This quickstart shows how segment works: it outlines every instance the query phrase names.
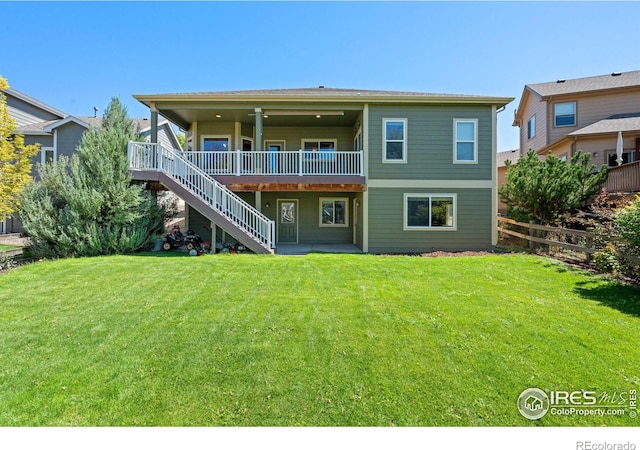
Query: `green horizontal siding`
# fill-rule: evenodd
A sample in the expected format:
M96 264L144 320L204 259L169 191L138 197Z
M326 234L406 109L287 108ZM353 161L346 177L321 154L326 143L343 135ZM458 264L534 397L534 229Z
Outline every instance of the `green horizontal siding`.
M492 111L490 106L460 105L394 106L371 105L369 109L369 179L453 179L484 180L491 179L492 171ZM478 119L478 164L453 164L454 135L453 131L453 119ZM383 118L406 118L408 131L407 136L407 163L382 163L383 155Z
M277 222L277 199L298 199L299 212L298 243L333 244L351 244L353 240L353 198L358 194L352 193L320 192L262 192L262 213L271 219ZM348 227L319 227L319 221L320 208L319 203L319 197L338 198L348 197ZM270 207L265 207L268 202Z
M453 251L476 250L487 250L491 249L492 227L491 201L492 203L491 189L459 189L369 188L369 253L394 253L427 252L436 250ZM415 230L407 231L403 230L403 205L405 193L444 193L457 194L457 231Z

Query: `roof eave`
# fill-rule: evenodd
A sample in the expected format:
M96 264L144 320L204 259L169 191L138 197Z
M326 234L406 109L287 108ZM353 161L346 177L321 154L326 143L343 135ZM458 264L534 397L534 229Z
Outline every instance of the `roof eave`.
M470 97L440 96L436 95L432 96L373 96L341 95L223 95L198 94L165 94L161 95L133 95L134 98L149 107L154 103L177 101L212 102L236 102L240 103L265 101L274 102L296 102L311 101L321 103L325 102L364 103L391 103L432 104L439 103L462 104L490 104L499 107L505 106L515 99L511 97L468 96Z

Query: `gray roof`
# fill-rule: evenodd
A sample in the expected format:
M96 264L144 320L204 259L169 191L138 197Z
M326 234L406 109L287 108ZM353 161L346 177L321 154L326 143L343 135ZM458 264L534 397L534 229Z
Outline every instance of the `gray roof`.
M231 97L238 96L307 96L330 97L338 96L355 97L387 97L392 96L415 97L433 97L468 98L482 98L486 96L472 95L452 94L398 91L335 88L320 86L316 87L277 89L241 90L200 92L170 93L156 95L179 96L193 96L197 95L208 96L227 96Z
M25 125L16 128L16 132L24 134L45 133L44 128L59 121L60 120L54 120L50 121L46 121L30 124Z
M23 134L31 134L44 133L45 128L58 122L65 119L61 119L59 120L45 121L22 126L17 128L16 131ZM103 117L80 116L72 116L81 121L86 123L90 126L98 127L102 124ZM134 125L138 126L141 131L146 128L150 128L150 120L146 118L133 118ZM158 124L161 125L168 122L166 119L164 120L159 120Z
M640 131L640 113L636 113L632 114L620 114L612 116L606 119L601 120L571 133L569 133L569 136L577 136L593 134L611 133L635 131Z
M583 78L560 80L552 82L533 84L528 84L527 87L543 97L566 94L625 88L637 86L640 87L640 71L632 71L630 72L615 72L610 74Z
M515 150L510 150L497 153L496 163L497 161L497 167L504 167L506 166L505 162L508 160L512 162L512 163L516 163L520 157L520 153L519 149L513 149Z

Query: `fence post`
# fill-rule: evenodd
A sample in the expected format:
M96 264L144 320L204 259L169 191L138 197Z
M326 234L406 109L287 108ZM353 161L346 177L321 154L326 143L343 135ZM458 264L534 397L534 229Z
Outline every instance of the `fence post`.
M592 249L594 244L594 238L591 236L587 236L586 241L586 246L588 249ZM587 263L590 263L592 258L592 254L588 252L586 252L586 258L585 258ZM593 229L587 227L587 231L589 232Z
M241 150L237 150L236 155L237 153L236 162L237 166L236 167L236 176L240 176L241 172Z
M529 240L529 247L530 251L535 251L536 247L535 243L533 240ZM529 236L531 237L535 237L535 231L533 228L529 227ZM533 225L533 221L529 221L530 226L532 223Z

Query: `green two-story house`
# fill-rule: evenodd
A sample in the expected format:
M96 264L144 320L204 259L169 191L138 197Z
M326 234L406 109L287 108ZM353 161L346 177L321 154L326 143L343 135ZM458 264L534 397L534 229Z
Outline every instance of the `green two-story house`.
M513 98L327 88L314 88L141 95L133 96L151 109L151 131L161 114L186 131L187 151L164 148L151 133L151 144L131 143L129 153L133 178L159 183L185 199L187 227L212 240L229 235L258 252L277 252L278 247L293 244L351 244L368 253L404 253L437 251L488 250L496 243L496 114Z

